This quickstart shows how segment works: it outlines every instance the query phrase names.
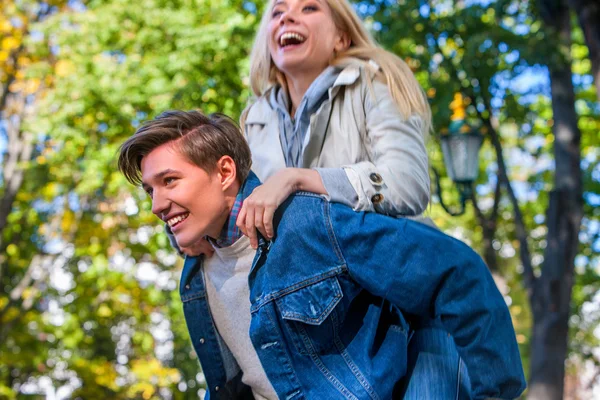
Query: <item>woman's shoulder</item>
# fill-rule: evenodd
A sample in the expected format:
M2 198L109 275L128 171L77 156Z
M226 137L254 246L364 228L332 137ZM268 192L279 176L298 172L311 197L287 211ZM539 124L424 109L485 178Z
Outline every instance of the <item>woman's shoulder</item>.
M272 113L275 111L271 105L269 99L272 89L268 89L261 97L254 97L249 100L247 105L242 114L241 120L243 124L265 124L272 117Z

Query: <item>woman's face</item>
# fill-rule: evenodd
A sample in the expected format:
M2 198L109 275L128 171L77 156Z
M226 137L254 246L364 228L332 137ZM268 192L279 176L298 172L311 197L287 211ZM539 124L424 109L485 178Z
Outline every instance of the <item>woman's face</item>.
M277 68L289 77L300 77L304 75L315 78L327 67L335 51L341 51L348 47L346 35L340 33L334 23L330 9L325 0L276 0L272 9L265 11L272 13L268 28L270 54Z

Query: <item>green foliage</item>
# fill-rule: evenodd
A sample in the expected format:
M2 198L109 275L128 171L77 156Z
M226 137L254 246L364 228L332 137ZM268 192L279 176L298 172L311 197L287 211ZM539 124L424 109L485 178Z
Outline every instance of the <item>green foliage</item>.
M239 0L150 0L139 3L121 0L92 0L79 3L52 1L47 16L37 23L31 18L40 1L5 1L9 15L33 21L19 34L8 18L0 17L4 41L0 50L1 84L15 67L5 62L4 53L23 43L27 56L21 59L19 81L11 90L27 92L36 111L24 118L22 129L38 139L31 160L20 164L26 173L0 240L0 398L17 398L26 382L48 376L55 387L73 387L72 398L162 398L168 389L175 399L193 398L204 383L183 320L177 286L181 263L173 254L142 190L132 189L116 171L115 158L120 144L144 121L169 108L225 112L236 119L248 98L248 55L257 24L256 4ZM447 7L445 1L404 0L393 2L369 1L356 2L380 43L407 61L430 97L436 132L429 145L431 164L441 171L445 170L436 139L450 121L449 104L458 91L475 99L467 108L467 120L474 124L490 117L500 136L511 179L524 215L534 267L538 273L546 243L545 213L553 180L552 110L544 65L564 58L552 50L552 37L543 31L531 2L498 0L486 5ZM581 32L574 28L572 54L584 164L585 214L576 271L571 324L571 353L578 359L592 359L592 349L599 344L594 334L600 316L589 310L598 289L600 196L599 159L600 110L589 77L590 65ZM507 287L506 292L526 366L532 321L527 296L521 284L521 268L512 207L504 191L498 206L497 228L492 242L498 256L500 282ZM471 206L463 217L449 218L434 199L430 214L440 228L470 243L483 254L484 231ZM476 194L482 212L491 214L498 169L497 157L489 139L480 152L481 165ZM448 202L459 201L452 182L443 175L441 184ZM0 182L0 199L4 194L4 182Z
M166 388L177 398L197 397L199 368L189 342L176 289L181 264L170 250L161 228L157 226L144 193L129 186L116 170L115 158L119 145L143 121L169 108L186 109L201 108L206 112L224 112L233 116L239 115L249 92L242 79L247 73L247 58L258 17L244 10L242 1L148 1L138 6L128 1L91 1L55 10L46 18L33 26L27 41L32 59L27 74L52 85L37 101L35 116L24 121L23 128L40 138L32 161L27 166L25 179L9 217L9 226L2 232L8 253L0 291L0 308L3 312L0 346L0 397L14 398L24 383L46 375L56 388L66 384L75 389L74 398L161 398ZM16 301L9 303L9 296L21 281L29 283ZM174 350L157 351L170 342ZM34 272L31 281L27 281L27 271ZM166 334L171 339L158 339Z

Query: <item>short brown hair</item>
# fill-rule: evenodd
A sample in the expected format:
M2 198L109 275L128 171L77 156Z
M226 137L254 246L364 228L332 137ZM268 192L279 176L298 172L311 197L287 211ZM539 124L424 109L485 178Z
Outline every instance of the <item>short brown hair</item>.
M128 139L121 145L118 163L118 167L128 181L133 184L138 185L142 184L141 173L141 160L159 146L171 142L179 152L191 162L209 173L213 171L218 160L225 155L230 156L236 164L237 176L240 183L244 181L249 173L251 165L251 155L250 150L237 124L230 118L222 114L215 114L205 115L199 111L165 111L155 118L145 123Z

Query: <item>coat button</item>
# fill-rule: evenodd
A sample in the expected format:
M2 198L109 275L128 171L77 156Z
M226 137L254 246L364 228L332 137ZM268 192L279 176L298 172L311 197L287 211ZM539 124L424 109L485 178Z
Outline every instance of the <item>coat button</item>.
M188 283L186 286L185 284L185 289L188 290L190 289L190 285Z
M370 181L375 185L381 185L383 182L383 180L380 174L376 173L371 173L369 176Z
M214 390L216 391L214 392L218 392L220 388L218 387L220 386L216 386Z
M199 342L200 344L204 344L205 343L205 339L204 338L200 338Z
M373 204L379 204L383 201L384 197L383 195L378 193L372 196L371 200Z

